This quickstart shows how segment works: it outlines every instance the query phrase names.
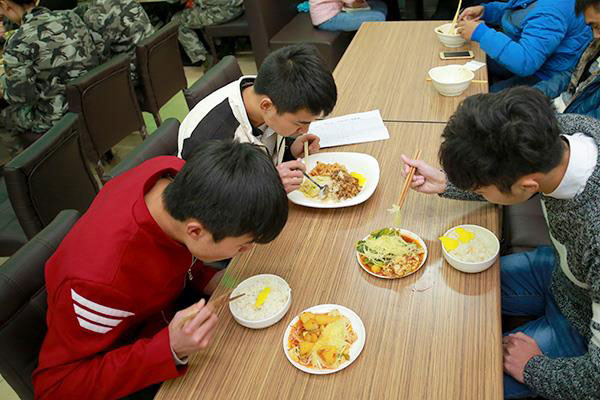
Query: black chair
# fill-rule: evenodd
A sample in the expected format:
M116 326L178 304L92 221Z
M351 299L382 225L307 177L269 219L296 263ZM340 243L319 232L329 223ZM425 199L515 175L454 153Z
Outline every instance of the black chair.
M5 257L10 256L14 253L26 243L28 239L19 222L11 203L7 190L4 176L0 180L0 257Z
M541 206L539 195L535 195L526 202L503 207L503 221L502 234L504 245L502 250L503 254L507 254L532 250L541 245L551 245L547 224Z
M218 89L236 80L242 76L242 73L238 63L234 56L226 56L218 63L210 69L189 88L183 91L187 104L190 110L203 99Z
M51 222L59 212L65 209L75 209L81 213L85 212L99 191L99 185L82 152L78 130L78 115L73 113L68 113L40 139L8 163L5 168L6 187L15 213L26 235L30 239Z
M169 118L146 140L131 152L115 167L104 175L104 180L107 181L131 169L152 158L163 155L177 155L178 140L179 122L173 118Z
M98 176L102 179L103 169L101 162L102 156L124 138L133 132L139 132L144 139L147 135L145 125L130 76L130 57L126 54L121 54L67 84L66 92L70 111L80 114L80 131L86 156L90 162L95 163Z
M222 24L212 25L204 27L203 32L204 37L208 44L213 58L213 62L217 64L218 56L216 51L215 40L216 38L227 37L249 37L250 34L248 22L245 13L233 20Z
M140 43L136 47L136 56L137 68L143 93L143 100L140 105L142 110L152 113L158 127L162 122L159 112L161 107L165 104L176 94L187 87L187 82L184 71L178 41L178 25L172 22L167 25Z
M37 366L39 352L47 329L46 322L47 306L44 273L44 265L56 250L62 240L78 219L79 213L74 210L64 210L45 228L27 243L0 267L0 338L0 373L21 399L33 399L32 373Z

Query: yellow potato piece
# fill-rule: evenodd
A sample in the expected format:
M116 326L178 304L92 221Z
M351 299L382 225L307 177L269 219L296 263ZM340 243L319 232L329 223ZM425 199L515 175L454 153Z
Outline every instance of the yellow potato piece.
M455 239L443 236L442 235L439 239L446 250L447 251L449 252L456 249L459 245L459 241Z
M340 318L336 316L332 316L324 314L318 314L314 316L316 321L318 325L326 325L335 321Z
M319 355L327 365L332 365L335 363L337 357L336 356L336 348L332 346L323 346L322 350L321 350Z
M304 328L309 331L317 330L319 327L319 326L314 318L309 320L305 323L304 324Z
M463 243L467 243L471 241L475 236L476 235L472 232L460 227L455 229L455 231L458 235L459 236L458 240Z
M300 315L300 319L302 322L304 324L314 317L314 314L313 314L309 312L305 312Z
M299 346L300 354L303 355L309 354L314 346L314 343L310 342L302 341L299 344Z
M382 268L379 266L375 265L371 267L372 272L377 273L379 273L380 272Z
M356 172L351 172L350 175L358 180L358 182L359 186L363 187L366 182L366 180L365 176Z

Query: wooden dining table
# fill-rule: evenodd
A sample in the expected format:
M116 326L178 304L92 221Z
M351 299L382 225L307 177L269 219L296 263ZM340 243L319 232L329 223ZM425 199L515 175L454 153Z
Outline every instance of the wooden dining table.
M454 49L446 48L439 42L434 30L437 26L443 25L445 21L404 21L400 22L364 22L335 69L334 76L338 89L338 100L331 116L336 116L379 109L384 121L412 122L447 122L461 101L470 95L488 92L488 84L473 82L462 95L454 97L441 96L434 88L432 82L426 80L429 70L434 67L452 64L463 64L470 60L440 60L440 52L458 50L471 50L476 61L486 62L485 55L476 42L468 42L465 46ZM487 81L487 69L486 65L475 72L475 80Z
M478 224L500 234L500 215L496 206L483 202L449 200L436 195L427 195L410 191L403 210L401 227L415 233L425 240L428 250L427 261L418 272L400 279L388 280L369 275L357 264L355 244L371 232L392 225L394 219L387 210L397 201L402 185L400 154L414 154L416 149L422 149L422 159L434 165L443 124L387 122L391 139L322 150L330 152L345 151L367 153L378 159L381 170L377 187L371 198L355 207L326 209L303 207L291 204L288 222L280 236L270 244L260 245L233 260L214 296L228 293L235 284L250 276L266 273L280 275L292 287L292 304L287 314L276 325L260 330L247 329L235 322L226 306L216 311L220 320L209 348L190 357L188 371L183 377L163 383L156 399L436 399L502 399L502 355L500 309L499 266L497 261L489 270L476 274L463 273L454 269L443 259L439 236L451 227L465 223ZM338 304L353 310L363 321L366 331L366 342L363 351L346 369L330 375L311 375L296 368L287 360L283 347L284 333L290 321L304 309L320 304Z

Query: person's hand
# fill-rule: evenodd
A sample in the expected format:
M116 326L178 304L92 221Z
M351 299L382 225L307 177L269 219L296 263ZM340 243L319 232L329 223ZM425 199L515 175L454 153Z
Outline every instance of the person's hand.
M171 348L179 358L183 358L208 347L215 327L218 319L211 307L206 305L203 298L197 303L176 313L174 317L169 324L168 329ZM191 313L197 312L194 318L190 319L181 326L183 320Z
M471 40L473 33L482 22L478 20L462 20L457 23L457 32L466 40Z
M225 272L225 268L215 273L203 290L204 294L211 295L214 291L223 277Z
M299 188L304 178L303 173L306 169L304 163L299 159L286 162L280 164L276 167L285 189L287 194Z
M290 150L293 156L297 158L299 157L303 157L304 151L304 142L308 141L309 145L309 154L312 154L318 152L320 148L320 138L313 134L304 134L295 139L295 140L290 147Z
M418 192L429 194L436 194L444 192L447 183L447 179L444 172L429 165L425 162L421 160L414 160L410 159L404 155L400 156L405 165L402 171L404 178L408 175L410 168L414 166L416 169L412 179L411 188Z
M458 19L459 21L468 20L477 20L483 17L484 10L484 6L473 6L465 9L461 12Z
M529 336L521 332L520 332L503 337L503 349L504 347L503 363L504 371L519 382L524 384L524 370L527 363L531 358L537 355L543 355L536 341Z

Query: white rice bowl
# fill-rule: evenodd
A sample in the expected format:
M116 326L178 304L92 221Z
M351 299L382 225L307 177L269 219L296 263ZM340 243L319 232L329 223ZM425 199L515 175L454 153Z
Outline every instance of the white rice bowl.
M258 329L270 326L279 321L285 314L288 310L291 304L291 290L287 282L277 275L267 274L261 274L249 278L240 283L233 291L230 297L245 293L242 297L229 303L230 310L235 320L242 325L254 329ZM269 287L270 290L262 306L258 308L255 307L257 298L260 293L265 287Z
M499 253L499 241L495 235L490 231L478 225L461 225L452 228L445 233L444 236L458 240L457 228L462 228L467 231L474 233L475 236L468 243L459 242L458 248L448 251L442 244L443 253L446 260L455 268L463 272L474 273L480 272L490 267L495 261Z

